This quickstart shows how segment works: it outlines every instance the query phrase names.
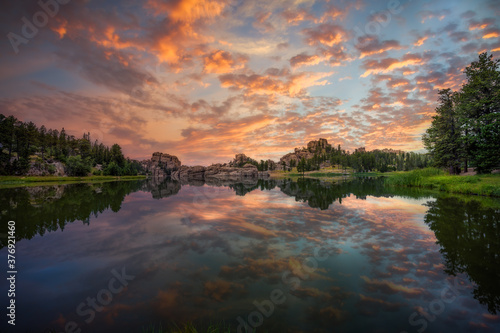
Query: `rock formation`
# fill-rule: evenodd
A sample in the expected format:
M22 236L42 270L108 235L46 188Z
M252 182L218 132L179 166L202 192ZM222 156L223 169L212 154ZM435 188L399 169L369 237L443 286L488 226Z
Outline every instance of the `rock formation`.
M311 152L326 152L327 150L331 150L332 147L330 143L329 145L327 139L325 139L321 138L316 141L310 141L307 145L307 149Z
M141 163L144 169L151 174L153 178L164 178L171 174L174 171L178 170L181 166L181 161L175 156L158 152L154 152L152 156L151 160L146 160Z
M252 164L247 163L242 168L232 167L220 164L214 164L208 167L198 166L189 167L187 166L182 166L179 170L172 172L171 178L178 180L190 180L194 179L203 180L220 180L241 181L246 179L269 178L269 172L258 172L257 167Z
M304 147L300 148L295 148L293 152L287 154L280 158L280 161L277 166L277 170L282 170L291 168L292 163L295 167L302 158L309 159L313 158L315 154L323 154L329 152L332 148L331 144L328 143L327 139L320 138L319 140L315 141L311 141L307 144L307 148Z
M182 165L179 169L172 172L171 176L173 179L182 180L192 179L195 180L202 180L205 178L205 174L206 168L202 166L193 166L191 167Z
M189 180L202 180L215 182L220 181L242 181L250 179L269 178L269 173L266 171L259 172L257 167L253 164L251 164L256 162L244 154L236 154L235 159L227 164L214 164L207 167L199 166L187 167L189 166L181 166L179 169L172 172L171 177L176 180L184 181Z
M242 167L246 164L252 161L252 159L244 154L240 153L241 154L236 154L234 159L229 164L230 167Z

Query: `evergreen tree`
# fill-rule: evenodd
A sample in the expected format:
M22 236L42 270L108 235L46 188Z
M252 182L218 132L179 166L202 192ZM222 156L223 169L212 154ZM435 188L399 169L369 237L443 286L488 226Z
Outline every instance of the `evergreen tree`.
M444 89L439 91L439 104L436 110L437 115L433 117L432 125L427 130L423 137L423 141L426 148L431 154L434 160L435 167L445 167L449 169L450 173L459 174L462 155L462 149L461 138L458 121L458 117L454 103L454 93L449 89ZM407 166L405 169L409 169Z
M298 172L303 174L303 176L306 170L307 164L307 163L304 157L302 157L302 158L297 165L297 170Z
M465 146L467 157L476 168L479 173L484 173L489 172L500 164L500 59L493 60L493 56L486 53L481 53L477 61L472 62L465 70L465 74L467 79L467 83L463 85L458 95L458 109L461 121L462 139Z

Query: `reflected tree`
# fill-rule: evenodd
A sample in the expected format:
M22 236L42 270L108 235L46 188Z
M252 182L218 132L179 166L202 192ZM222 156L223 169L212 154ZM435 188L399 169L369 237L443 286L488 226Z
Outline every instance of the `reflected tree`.
M118 212L125 197L129 194L141 189L141 181L127 181L125 182L115 182L88 184L74 184L50 186L2 189L0 197L0 211L5 212L9 219L16 221L16 240L30 239L37 235L43 235L47 232L55 231L59 229L63 230L66 224L75 221L81 221L88 224L89 218L110 209L114 212ZM0 233L7 234L7 224L3 222L0 226ZM6 246L7 238L0 238L0 248Z
M460 273L466 273L475 285L474 296L480 303L487 306L490 313L496 314L500 309L500 209L495 207L487 207L477 200L465 200L457 197L445 196L426 204L429 208L424 220L434 232L446 265L445 273L452 275Z

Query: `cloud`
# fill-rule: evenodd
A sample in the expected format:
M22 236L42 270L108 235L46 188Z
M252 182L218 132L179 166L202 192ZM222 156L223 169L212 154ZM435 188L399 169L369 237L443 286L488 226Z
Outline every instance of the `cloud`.
M243 90L245 94L262 93L274 93L287 96L294 97L305 94L305 89L312 86L320 85L324 85L328 83L324 78L329 76L334 73L329 72L323 73L301 72L292 74L288 73L280 77L271 75L249 74L226 74L219 76L222 87L226 87L235 90Z
M435 11L426 10L418 12L417 14L420 18L422 24L426 22L424 21L430 20L436 18L441 21L442 20L447 16L451 14L451 11L447 9L442 9L444 10L433 10Z
M291 67L295 67L315 65L321 62L322 60L319 56L315 55L310 55L305 52L302 53L297 55L289 59Z
M432 30L428 29L420 32L415 30L411 31L411 35L415 36L415 41L413 42L413 46L416 47L422 46L425 42L431 38L437 37L436 36L436 35Z
M391 40L379 41L378 37L373 35L367 35L362 37L358 38L358 42L355 46L360 52L360 59L365 58L363 57L370 56L376 54L382 54L390 50L399 50L405 48L396 40Z
M262 33L270 33L275 31L275 26L271 23L270 18L272 14L272 12L261 12L256 14L255 19L255 21L251 24Z
M491 18L486 18L479 21L474 20L470 20L469 24L468 26L469 30L482 30L491 26L495 23L495 19Z
M323 24L320 24L313 28L304 29L302 32L306 37L306 42L310 45L320 45L333 46L340 43L344 42L348 39L350 35L342 26L334 24L327 23Z
M345 4L340 5L328 4L325 6L324 13L320 20L321 24L330 20L344 20L347 16L353 9L360 10L364 5L363 1L357 0L353 2L352 1Z
M157 78L128 62L124 53L118 52L108 53L103 49L92 44L82 41L75 43L71 41L63 41L62 43L67 46L56 52L57 56L64 61L63 64L68 67L78 70L81 74L89 80L97 84L108 88L113 91L117 91L127 94L132 94L138 89L150 84L158 84Z
M297 25L304 21L308 20L309 21L315 21L316 19L314 15L304 8L298 8L296 9L290 9L284 10L281 14L289 25Z
M414 288L408 287L386 280L381 280L371 279L365 276L361 276L361 278L364 282L364 289L370 292L376 292L378 291L384 294L389 295L399 293L403 294L407 297L416 297L422 295L422 290L418 288Z
M202 19L212 19L220 15L225 7L225 3L221 1L211 0L175 0L171 1L167 0L148 0L146 6L151 9L151 12L157 15L167 16L174 21L179 21L192 23Z
M488 28L483 31L483 35L482 38L484 39L495 38L500 37L500 29L496 28Z
M372 74L385 73L391 72L396 69L414 65L420 65L424 64L427 57L417 54L407 53L399 59L393 58L385 58L381 60L365 60L361 66L366 70L360 77L366 77Z
M203 58L204 66L204 71L207 73L217 73L219 74L231 72L243 68L248 61L248 57L240 54L232 55L229 52L221 50L216 50L207 55Z

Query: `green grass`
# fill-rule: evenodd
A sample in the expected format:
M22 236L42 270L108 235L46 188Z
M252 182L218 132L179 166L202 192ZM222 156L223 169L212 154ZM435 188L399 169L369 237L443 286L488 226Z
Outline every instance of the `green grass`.
M330 177L343 176L343 174L342 173L328 172L313 172L308 174L307 175L307 176L314 177Z
M397 172L389 174L385 181L386 185L397 186L420 187L434 189L446 192L453 193L500 197L500 174L482 175L468 176L450 175L440 169L432 168L416 170L406 172Z
M30 186L35 186L54 185L74 183L97 182L101 182L123 180L130 180L143 179L147 177L143 175L137 176L123 176L119 177L115 176L97 176L75 177L40 176L0 176L0 188L6 188Z

